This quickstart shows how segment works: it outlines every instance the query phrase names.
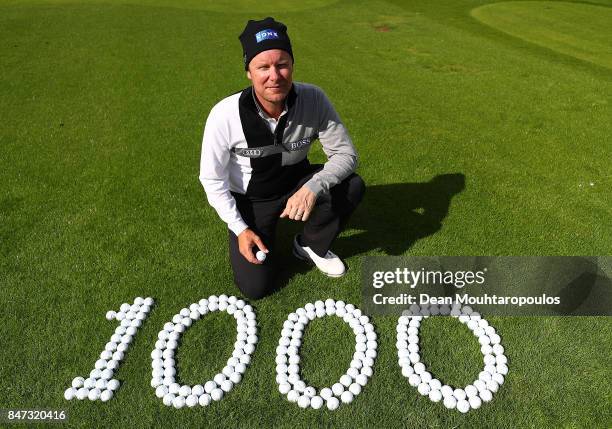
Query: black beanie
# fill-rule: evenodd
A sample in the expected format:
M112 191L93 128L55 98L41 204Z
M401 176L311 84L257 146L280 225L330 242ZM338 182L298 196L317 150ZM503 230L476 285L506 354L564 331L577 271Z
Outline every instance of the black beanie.
M289 53L293 61L293 55L290 40L287 31L287 27L283 24L274 20L271 16L259 21L249 20L245 28L239 38L243 48L243 55L245 70L248 70L248 66L251 60L258 54L264 51L274 49L280 49Z

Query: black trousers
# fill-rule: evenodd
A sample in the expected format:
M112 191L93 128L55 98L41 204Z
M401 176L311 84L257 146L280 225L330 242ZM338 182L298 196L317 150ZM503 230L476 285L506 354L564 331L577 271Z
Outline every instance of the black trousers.
M235 283L245 297L252 299L259 299L273 292L277 286L278 258L275 247L276 228L280 215L286 206L287 200L309 180L322 166L313 164L307 173L290 192L280 197L271 199L253 199L241 194L233 194L239 211L244 221L262 240L269 250L267 257L263 264L259 265L248 262L240 252L236 235L229 229L229 252ZM330 248L333 241L343 229L348 219L362 199L365 192L365 185L361 177L354 173L343 181L330 189L330 193L318 197L314 208L304 226L300 244L310 247L318 256L324 256Z

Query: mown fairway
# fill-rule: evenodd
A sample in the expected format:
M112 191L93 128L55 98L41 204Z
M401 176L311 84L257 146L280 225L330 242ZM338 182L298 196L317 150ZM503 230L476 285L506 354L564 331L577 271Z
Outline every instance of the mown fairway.
M489 318L502 337L510 361L508 378L491 403L464 416L422 397L401 376L395 349L395 317L373 317L379 337L379 353L372 378L356 401L333 412L300 409L278 393L275 381L275 349L286 314L305 303L332 297L360 305L360 266L364 255L609 255L612 247L612 7L612 1L571 2L405 1L212 1L0 1L0 321L0 408L67 408L74 427L312 427L317 425L340 427L611 427L612 323L606 318ZM228 261L226 228L206 202L198 177L202 126L211 107L222 98L247 86L238 38L247 20L271 15L288 25L296 60L294 79L320 85L332 100L351 133L361 157L359 172L369 186L364 202L334 247L351 268L344 278L331 281L286 253L284 275L289 285L275 295L254 303L260 325L260 342L242 382L220 402L204 408L173 410L162 405L150 386L150 355L158 331L178 310L211 294L236 294ZM132 345L116 377L124 384L110 403L65 401L62 393L75 375L87 375L117 324L104 320L104 313L137 296L154 296L157 304ZM473 381L483 366L478 343L456 320L438 320L423 323L422 355L435 376L452 385L463 386ZM233 347L236 327L229 316L217 313L196 323L185 335L178 356L180 380L192 384L207 380L222 368ZM303 376L316 386L332 385L347 370L355 343L350 329L334 317L311 323L302 350ZM289 248L296 226L284 223L278 248ZM322 150L313 151L311 161L324 161Z

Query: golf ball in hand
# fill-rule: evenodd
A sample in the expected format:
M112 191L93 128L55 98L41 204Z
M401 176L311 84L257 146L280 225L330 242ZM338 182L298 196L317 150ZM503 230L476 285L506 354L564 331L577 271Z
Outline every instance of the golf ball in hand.
M255 257L256 255L257 260L261 262L265 261L266 257L266 253L262 252L264 251L259 250L258 252L257 250Z

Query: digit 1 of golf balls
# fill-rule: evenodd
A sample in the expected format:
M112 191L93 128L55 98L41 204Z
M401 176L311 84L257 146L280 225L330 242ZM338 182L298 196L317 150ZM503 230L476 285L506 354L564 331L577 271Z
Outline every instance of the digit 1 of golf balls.
M81 400L88 399L93 401L100 400L105 403L110 400L120 385L118 381L112 378L114 371L118 368L126 350L137 330L141 325L154 302L153 298L147 298L137 297L132 305L124 302L120 307L119 312L109 311L105 314L107 320L117 320L122 323L116 330L110 341L106 344L105 349L95 364L95 368L90 374L90 378L77 377L72 380L71 386L64 393L64 399L69 400L76 399Z

